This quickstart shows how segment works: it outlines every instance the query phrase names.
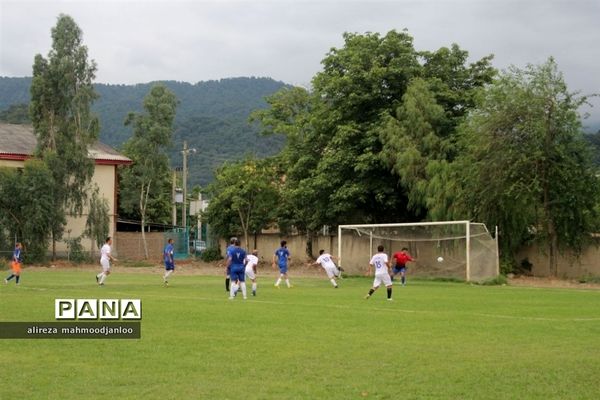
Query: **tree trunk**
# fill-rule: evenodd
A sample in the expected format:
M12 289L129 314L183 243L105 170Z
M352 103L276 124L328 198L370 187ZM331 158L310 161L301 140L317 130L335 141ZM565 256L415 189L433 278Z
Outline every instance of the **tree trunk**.
M314 259L313 254L313 245L314 233L311 229L307 229L306 236L306 254L310 259Z
M141 218L142 238L144 251L144 256L146 260L149 258L148 251L147 243L145 233L145 218L143 215Z

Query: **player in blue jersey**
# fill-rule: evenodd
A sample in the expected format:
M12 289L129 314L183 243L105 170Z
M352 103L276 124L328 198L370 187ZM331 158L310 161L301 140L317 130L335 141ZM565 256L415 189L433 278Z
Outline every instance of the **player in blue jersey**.
M12 274L5 279L5 284L7 284L12 278L16 278L16 283L18 286L20 282L20 278L22 259L22 247L21 243L17 242L15 248L13 252L13 256L11 264Z
M275 284L275 287L279 288L282 278L285 279L286 284L288 288L292 287L289 280L287 273L288 268L288 264L291 259L289 250L286 248L287 242L282 239L280 248L275 251L273 258L273 269L276 265L279 267L280 275L278 279Z
M173 244L174 242L172 238L169 238L165 247L163 251L163 256L165 267L165 273L163 277L165 287L168 286L168 280L169 276L173 273L175 269L174 258L174 248Z
M240 240L235 239L233 246L228 253L227 265L230 267L230 275L231 283L229 300L233 300L238 289L242 290L243 299L247 299L247 294L245 282L245 266L247 259L245 250L240 247Z
M228 262L226 261L226 270L225 288L227 293L229 293L230 289L230 266ZM230 243L226 250L226 260L227 260L228 260L230 256L230 252L235 248L234 242L238 239L235 237L231 237L230 239Z

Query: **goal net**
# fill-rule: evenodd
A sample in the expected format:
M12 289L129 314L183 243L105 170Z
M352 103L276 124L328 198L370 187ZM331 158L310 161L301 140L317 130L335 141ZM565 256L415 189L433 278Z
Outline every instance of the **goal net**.
M484 224L465 221L445 221L443 222L434 222L362 225L339 225L338 230L338 252L339 264L349 273L366 273L372 255L377 252L377 247L383 244L384 250L390 257L390 265L393 265L392 255L406 247L414 261L407 264L409 276L452 278L469 281L480 281L497 276L499 272L499 264L497 240L489 232Z

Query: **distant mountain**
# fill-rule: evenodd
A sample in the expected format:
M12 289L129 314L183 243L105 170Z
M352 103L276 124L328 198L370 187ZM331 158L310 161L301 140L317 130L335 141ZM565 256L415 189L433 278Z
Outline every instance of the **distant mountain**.
M197 149L197 153L188 158L190 185L199 184L204 186L212 180L214 169L225 161L238 159L249 153L262 157L275 154L283 147L284 137L265 137L258 135L256 128L248 124L248 116L254 110L266 107L265 97L284 87L284 83L268 78L230 78L216 81L199 82L195 84L171 81L161 82L174 92L179 101L175 124L174 145L170 155L173 167L181 165L181 151L184 139L188 141L188 147ZM101 124L100 140L118 149L131 135L131 129L122 125L129 111L141 112L144 97L155 82L143 84L129 85L118 85L96 84L95 88L100 97L93 105L93 110L99 116ZM16 105L28 103L30 99L29 92L31 77L17 78L0 77L0 116L6 114L15 115L20 108Z

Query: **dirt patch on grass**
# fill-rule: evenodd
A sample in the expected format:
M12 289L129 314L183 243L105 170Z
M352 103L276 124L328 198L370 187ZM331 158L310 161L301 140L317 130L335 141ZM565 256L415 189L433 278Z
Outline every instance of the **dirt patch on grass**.
M199 260L176 260L176 275L202 275L225 276L225 261L207 263ZM112 265L111 271L116 274L123 273L158 274L164 272L164 265L160 263L151 261L118 261ZM60 260L46 265L34 265L24 266L25 272L32 272L44 270L96 271L100 272L101 268L99 264L76 264ZM310 267L305 264L299 263L291 263L288 273L290 277L297 276L317 277L325 274L320 266L314 266ZM279 273L278 269L274 269L269 262L261 261L258 266L258 273L262 276L277 276Z
M567 288L590 289L600 289L600 283L581 282L577 280L569 279L564 279L545 277L517 276L508 279L509 284L513 286L521 286L547 288Z

